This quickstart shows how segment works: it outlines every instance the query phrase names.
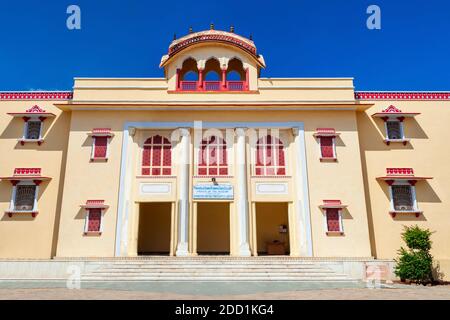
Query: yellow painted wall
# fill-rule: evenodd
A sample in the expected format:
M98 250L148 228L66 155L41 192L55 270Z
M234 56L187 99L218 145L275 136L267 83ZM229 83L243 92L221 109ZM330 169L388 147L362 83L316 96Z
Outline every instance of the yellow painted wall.
M12 192L12 184L7 181L0 181L0 258L49 258L55 255L58 240L59 216L62 198L67 145L70 121L70 112L63 112L55 106L53 101L0 101L0 177L12 176L15 168L42 168L42 175L51 177L51 181L45 181L39 186L38 205L39 214L33 219L30 214L17 214L10 218L4 211L8 209ZM6 113L21 113L35 105L39 106L49 112L54 113L56 117L46 119L43 125L42 135L45 140L41 147L35 143L26 143L23 147L17 140L23 136L24 122L22 118L14 118Z
M448 125L446 120L450 117L450 103L441 101L374 101L374 106L364 112L358 114L358 128L360 136L361 154L364 171L369 220L371 228L371 239L373 251L377 258L393 258L397 256L397 251L403 243L401 239L401 234L404 226L418 225L423 228L428 228L434 232L432 236L433 244L432 253L441 265L441 269L447 280L450 274L450 252L448 248L450 241L450 212L449 208L450 198L450 172L447 168L450 161L450 149L445 147L448 139ZM384 175L387 167L405 167L414 169L416 176L430 176L433 180L419 181L416 185L416 192L419 210L423 210L423 214L418 219L413 215L398 215L395 219L388 214L390 207L388 189L387 184L375 178ZM370 117L374 113L380 111L392 104L404 112L417 112L422 113L414 118L407 118L404 122L405 136L412 140L405 146L401 144L392 144L388 146L383 142L385 135L384 124L382 119Z

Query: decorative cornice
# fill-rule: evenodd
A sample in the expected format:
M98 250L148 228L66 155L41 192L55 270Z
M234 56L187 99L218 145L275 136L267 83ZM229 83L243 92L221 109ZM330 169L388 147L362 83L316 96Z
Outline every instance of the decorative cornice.
M450 100L450 92L355 92L355 99L358 100Z
M22 92L0 92L0 100L59 100L71 100L73 97L73 92L69 91L48 92L28 91Z
M170 45L168 55L172 56L178 52L192 45L197 43L208 42L222 42L227 43L240 48L256 56L256 48L253 42L250 40L232 33L221 31L210 30L206 31L194 33L175 41Z
M14 172L14 176L40 176L41 174L41 168L15 168Z
M414 172L412 168L386 168L386 173L389 177L390 175L399 176L403 175L410 176L414 176Z
M41 108L37 105L34 105L34 106L27 110L26 109L26 113L46 113L46 110L45 110Z

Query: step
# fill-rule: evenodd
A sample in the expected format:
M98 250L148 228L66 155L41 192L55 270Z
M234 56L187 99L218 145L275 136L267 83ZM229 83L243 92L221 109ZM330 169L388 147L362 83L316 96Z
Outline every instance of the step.
M178 278L173 277L155 276L151 276L147 277L115 277L114 279L99 277L82 277L80 281L101 281L105 282L110 281L169 281L177 282L194 281L297 281L320 282L350 282L355 283L359 282L358 280L336 277L323 277L319 278L301 277L288 277L284 276L274 277L249 277L251 276L237 278L233 277L215 276L182 277Z
M191 266L177 266L169 265L171 266L157 265L133 266L122 266L108 265L100 268L103 269L126 270L150 270L161 269L165 270L188 269L223 269L232 270L236 269L255 270L273 270L296 271L323 270L329 270L331 269L311 266L307 267L301 266L291 266L287 267L283 266L245 266L241 265L229 266L213 266L209 265Z

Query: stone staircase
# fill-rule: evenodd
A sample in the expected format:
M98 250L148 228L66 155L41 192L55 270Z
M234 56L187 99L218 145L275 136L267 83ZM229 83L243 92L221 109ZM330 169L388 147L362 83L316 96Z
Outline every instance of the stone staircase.
M204 257L150 257L142 259L128 259L108 261L103 261L95 268L81 275L81 280L86 282L123 281L127 282L142 281L170 281L174 282L199 281L252 281L257 282L261 281L306 282L339 282L356 283L360 281L345 274L338 273L317 261L310 261L299 258L283 257L248 257L244 258L228 257L202 256Z

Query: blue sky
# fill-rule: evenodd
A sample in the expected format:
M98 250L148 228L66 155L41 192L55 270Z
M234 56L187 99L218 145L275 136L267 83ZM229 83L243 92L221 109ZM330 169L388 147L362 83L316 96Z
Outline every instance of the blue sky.
M117 1L113 0L32 1L19 0L0 3L0 91L15 90L71 90L74 77L162 77L164 72L158 68L161 56L165 53L174 33L181 36L186 34L190 25L196 31L207 29L212 21L218 29L228 30L231 24L235 25L236 33L246 36L252 34L259 52L265 57L267 68L261 74L265 77L354 77L357 90L450 90L450 2L443 0L422 0L358 1L354 0L240 1L164 1L160 3L140 0ZM374 3L381 8L382 30L370 30L366 28L366 8ZM81 7L81 30L71 31L66 28L66 9L71 3Z

